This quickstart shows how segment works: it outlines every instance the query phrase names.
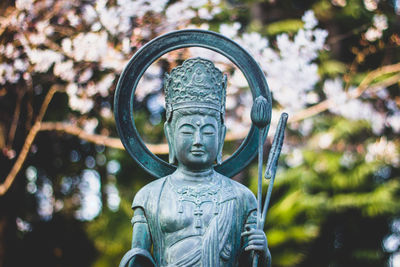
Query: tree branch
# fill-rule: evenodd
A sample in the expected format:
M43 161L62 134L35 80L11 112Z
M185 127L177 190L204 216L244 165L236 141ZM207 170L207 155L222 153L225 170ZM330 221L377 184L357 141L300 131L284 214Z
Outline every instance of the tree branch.
M19 155L10 172L7 176L5 180L0 186L0 196L5 194L8 190L14 181L16 176L20 170L27 156L34 139L39 131L41 127L41 123L46 111L49 104L55 92L59 90L59 86L54 86L50 88L50 89L45 98L43 102L37 118L34 125L30 130L25 140L25 142Z
M7 142L6 149L11 149L13 144L14 139L20 115L21 108L21 104L24 93L22 90L18 90L17 95L16 104L13 117L10 128Z
M76 136L81 139L98 145L103 145L111 148L120 149L125 149L119 138L110 137L98 134L90 134L86 132L78 126L67 123L55 122L42 122L41 126L40 131L58 131L70 134ZM168 154L169 151L168 144L146 144L146 147L153 153L159 155ZM228 133L225 139L227 141L233 141L243 139L246 137L247 133L245 130L244 132L234 133Z
M399 82L400 78L400 74L394 75L382 81L371 84L375 79L383 75L392 73L396 72L400 72L400 63L397 64L385 66L371 72L367 75L356 89L351 92L347 94L349 99L354 99L359 97L368 89L374 89L375 92L381 88L390 86ZM327 110L336 103L332 99L328 99L306 109L300 111L289 118L289 122L297 122L318 114L322 112Z

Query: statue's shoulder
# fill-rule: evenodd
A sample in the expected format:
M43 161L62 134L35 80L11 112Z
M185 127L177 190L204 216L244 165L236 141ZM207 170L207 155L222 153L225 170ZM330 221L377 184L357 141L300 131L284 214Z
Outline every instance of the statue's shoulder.
M168 176L157 179L148 184L143 187L135 194L132 205L132 209L134 209L138 207L145 209L145 205L149 202L149 198L154 198L155 195L158 195L165 181L165 180Z
M249 210L252 210L257 208L257 202L255 196L251 190L242 184L232 179L221 174L218 174L218 177L222 183L222 187L229 191L234 192L239 199L244 202Z

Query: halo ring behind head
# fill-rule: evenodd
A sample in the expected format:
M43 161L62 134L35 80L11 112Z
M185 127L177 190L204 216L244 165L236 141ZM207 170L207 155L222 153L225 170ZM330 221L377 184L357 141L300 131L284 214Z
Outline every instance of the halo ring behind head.
M149 66L156 60L163 55L171 51L182 48L191 47L202 47L212 50L225 56L229 59L242 71L248 82L252 93L253 99L261 95L265 97L270 104L271 102L271 95L264 74L252 56L238 44L224 36L210 31L192 29L171 32L154 39L141 48L131 59L123 71L117 85L114 101L114 113L118 132L122 142L127 151L137 163L149 173L157 178L163 177L172 173L177 168L161 159L148 150L140 136L135 125L133 111L133 107L135 91L140 79ZM231 177L237 174L248 165L257 153L259 131L253 124L247 136L234 154L220 164L215 166L216 171L226 176ZM267 135L268 129L263 133Z

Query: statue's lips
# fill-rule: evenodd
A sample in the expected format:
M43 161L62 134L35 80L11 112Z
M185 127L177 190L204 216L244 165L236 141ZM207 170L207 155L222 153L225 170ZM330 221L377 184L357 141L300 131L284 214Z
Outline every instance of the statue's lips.
M206 152L203 150L191 150L191 153L194 155L199 155L199 156L204 154Z

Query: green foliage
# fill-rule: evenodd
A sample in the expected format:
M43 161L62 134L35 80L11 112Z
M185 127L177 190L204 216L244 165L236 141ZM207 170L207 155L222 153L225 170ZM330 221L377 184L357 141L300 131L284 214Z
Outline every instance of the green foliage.
M346 65L339 61L335 60L328 60L324 62L319 66L319 71L320 75L326 75L332 77L334 77L339 74L344 74L346 71Z
M382 248L382 241L387 232L388 219L400 214L400 179L399 175L388 178L378 178L377 173L388 164L383 161L366 161L366 143L370 142L371 126L365 120L353 121L340 117L327 116L315 118L313 131L301 150L302 162L295 166L284 166L285 156L281 157L281 162L275 182L270 209L267 217L265 230L272 253L274 266L324 266L318 255L326 255L326 264L334 262L340 266L346 266L351 262L353 266L381 266L387 261L388 255ZM249 187L255 194L257 191L257 167L254 163L249 169ZM331 136L331 143L328 148L321 148L318 141L326 135ZM263 192L267 191L268 181L263 179ZM373 234L377 227L381 230Z
M92 239L97 250L102 252L93 264L94 267L105 267L112 266L122 258L126 250L130 247L132 232L131 224L129 223L132 216L131 202L124 198L123 198L120 204L120 208L117 212L113 212L107 209L106 208L100 216L87 225L86 229L88 234ZM115 229L119 229L116 232Z
M269 35L275 35L286 32L287 33L292 33L296 32L303 27L303 23L301 20L297 19L286 19L288 20L283 20L272 23L271 23L265 27L265 33Z
M346 217L349 212L357 211L365 221L386 216L390 217L400 212L400 177L394 177L388 180L378 181L374 175L382 166L382 163L365 161L362 155L356 155L350 168L343 165L343 151L338 151L315 149L310 150L304 149L302 152L304 161L300 165L290 168L281 168L275 183L272 206L267 217L266 231L271 249L274 256L274 261L277 266L292 266L300 264L305 259L304 250L298 248L307 248L323 239L324 225L332 217L343 218L343 222L336 222L336 228L343 224L348 228L351 224L365 240L371 240L368 236L370 229L357 226L358 220L347 221ZM341 119L331 121L330 127L321 133L331 132L335 137L333 142L339 142L348 140L364 131L366 126L364 122L354 123ZM347 253L360 262L368 261L373 262L378 266L386 257L379 251L380 245L374 247L376 248L349 247ZM341 245L345 246L345 241L337 241L333 242L344 242L335 250L339 250ZM324 239L325 244L329 246L329 240ZM324 247L318 249L324 252ZM254 190L254 183L251 188ZM312 138L309 142L313 142Z
M135 112L135 120L136 126L139 130L142 137L145 142L152 143L159 143L164 140L165 140L164 132L163 123L159 123L155 125L152 125L149 120L149 116L143 111L137 111L139 112Z

